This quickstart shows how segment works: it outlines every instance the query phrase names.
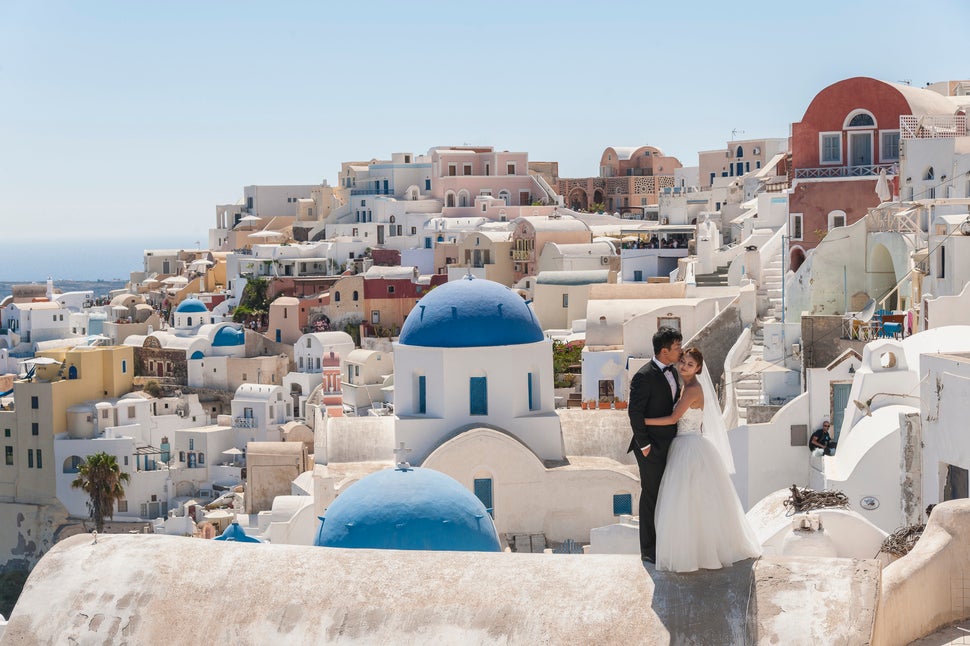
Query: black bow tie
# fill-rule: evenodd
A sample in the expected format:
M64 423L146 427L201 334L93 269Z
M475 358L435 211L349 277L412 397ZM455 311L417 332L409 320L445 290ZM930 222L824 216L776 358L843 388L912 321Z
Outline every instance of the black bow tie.
M664 372L673 372L674 368L673 364L665 366L662 370Z

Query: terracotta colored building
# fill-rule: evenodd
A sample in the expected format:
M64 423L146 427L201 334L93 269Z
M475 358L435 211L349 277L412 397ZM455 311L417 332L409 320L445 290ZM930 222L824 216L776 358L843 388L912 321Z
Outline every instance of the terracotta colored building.
M569 217L557 216L544 217L525 217L516 219L512 235L513 282L517 282L524 277L536 275L538 260L546 243L553 242L564 244L580 244L592 242L592 232L588 226L580 220Z
M674 171L683 166L677 158L666 156L659 148L652 146L635 147L607 147L601 157L598 177L580 178L561 178L558 182L558 193L564 197L566 206L578 210L588 210L592 204L602 204L607 211L632 212L638 211L640 207L658 204L660 194L664 188L675 186Z
M425 279L420 278L414 267L384 267L372 266L366 273L341 278L331 290L330 319L337 326L341 326L341 321L355 313L365 325L400 329L407 315L422 296L435 286L448 281L445 274L435 274Z
M866 216L869 208L879 205L880 199L876 193L876 184L881 171L885 170L892 194L898 194L899 183L897 178L899 157L900 116L952 114L955 107L950 100L934 91L863 77L856 77L840 81L823 89L812 100L801 121L792 124L791 149L792 153L793 187L789 207L789 265L794 270L800 266L808 250L813 248L833 229L851 224Z

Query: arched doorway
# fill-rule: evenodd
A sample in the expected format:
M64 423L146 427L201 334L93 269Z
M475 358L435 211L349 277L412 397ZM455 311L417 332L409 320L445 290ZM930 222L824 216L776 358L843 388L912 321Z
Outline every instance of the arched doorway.
M604 202L604 195L602 189L595 189L593 196L593 203L602 205Z
M805 251L800 247L792 247L789 252L790 271L797 271L804 262L805 260Z
M584 189L577 187L570 191L568 201L568 203L573 210L586 210L589 204L587 192Z
M295 417L305 417L304 412L301 408L300 403L300 399L303 393L303 390L301 385L297 383L291 383L290 394L292 401L292 409Z

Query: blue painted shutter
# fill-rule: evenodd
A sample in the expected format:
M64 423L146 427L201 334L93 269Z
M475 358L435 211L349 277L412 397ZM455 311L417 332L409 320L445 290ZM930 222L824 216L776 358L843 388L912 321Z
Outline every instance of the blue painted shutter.
M851 388L851 383L835 383L833 386L833 413L832 417L833 435L832 440L837 442L843 421L845 408L849 401L849 395Z
M492 479L488 478L482 479L474 479L474 494L482 503L486 508L490 515L494 518L494 511L492 497Z
M626 515L632 515L632 494L617 494L613 496L613 516Z
M418 414L426 414L426 377L422 375L418 379L418 395L419 399L418 406Z
M485 377L472 377L470 380L470 415L487 415L487 386Z

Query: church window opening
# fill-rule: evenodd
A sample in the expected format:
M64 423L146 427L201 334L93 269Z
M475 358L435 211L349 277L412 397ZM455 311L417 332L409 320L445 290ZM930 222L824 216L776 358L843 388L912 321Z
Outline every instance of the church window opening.
M424 415L427 411L426 392L427 394L426 383L426 376L420 375L418 378L418 399L417 412Z
M469 415L488 415L487 404L487 377L471 377L469 381Z
M632 494L628 493L616 494L613 497L613 516L628 515L632 515Z
M493 493L492 478L474 478L474 494L482 503L490 515L494 518Z
M528 406L530 411L534 411L539 409L539 402L537 384L537 376L535 372L529 372L527 376Z

